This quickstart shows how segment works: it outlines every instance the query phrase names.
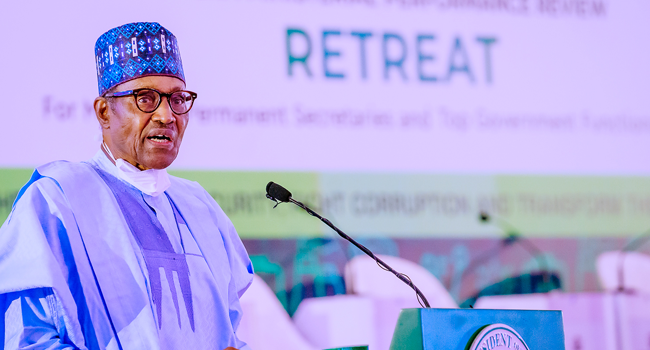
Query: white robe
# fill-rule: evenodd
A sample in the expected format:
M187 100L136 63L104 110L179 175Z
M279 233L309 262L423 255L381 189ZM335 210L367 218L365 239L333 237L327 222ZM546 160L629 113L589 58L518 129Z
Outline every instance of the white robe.
M0 230L0 305L5 313L0 336L7 349L29 346L40 349L88 348L93 349L223 349L229 346L247 348L235 335L241 315L239 298L252 281L252 265L232 224L214 200L197 183L171 177L172 184L165 194L155 197L142 194L144 201L152 208L178 254L185 254L189 268L196 329L192 332L182 298L178 298L180 313L180 325L171 295L171 287L163 272L161 276L163 286L161 328L155 311L143 256L109 188L88 164L63 162L53 162L38 168L30 181L20 192L11 214ZM116 169L100 151L90 162L116 177ZM177 225L168 196L176 205L186 224ZM180 295L178 280L174 278L174 286Z

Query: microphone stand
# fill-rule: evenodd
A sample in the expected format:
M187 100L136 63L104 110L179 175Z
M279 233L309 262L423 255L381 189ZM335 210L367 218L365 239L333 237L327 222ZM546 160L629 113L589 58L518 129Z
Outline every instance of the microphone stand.
M309 214L319 219L336 232L343 238L351 243L373 259L375 260L379 267L395 275L399 279L410 287L415 291L418 301L423 308L430 308L430 304L422 292L416 287L408 276L402 273L396 271L391 267L375 255L366 247L356 241L334 225L326 218L320 215L302 203L293 199L289 196L288 201L296 205L304 210ZM267 193L267 198L275 201L279 204L278 200Z
M650 238L650 230L648 230L627 244L620 250L619 255L617 266L618 286L618 292L625 292L624 279L624 267L625 253L631 251L635 250L647 242Z
M617 349L623 349L623 344L621 324L622 315L621 314L620 305L623 301L621 296L626 294L627 291L624 282L624 263L626 255L625 252L634 251L647 242L650 238L650 230L647 230L627 244L619 252L617 267L618 287L614 295L614 318L616 341Z

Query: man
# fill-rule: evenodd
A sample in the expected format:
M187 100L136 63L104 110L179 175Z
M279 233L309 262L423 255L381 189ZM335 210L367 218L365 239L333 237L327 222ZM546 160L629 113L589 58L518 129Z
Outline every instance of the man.
M95 113L102 129L103 141L101 149L90 161L78 163L58 161L37 168L30 180L20 191L10 215L0 230L0 306L5 313L0 322L0 342L7 349L217 349L248 348L235 336L241 313L239 298L252 282L252 265L232 224L214 200L197 183L170 176L164 171L176 158L189 119L188 114L197 95L185 89L185 79L176 37L157 23L132 23L108 31L96 42L95 51L100 96L94 102Z

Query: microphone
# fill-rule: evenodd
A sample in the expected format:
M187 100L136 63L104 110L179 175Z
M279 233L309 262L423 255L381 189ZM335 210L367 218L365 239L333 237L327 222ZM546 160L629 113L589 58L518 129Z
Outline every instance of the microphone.
M502 240L502 245L507 246L519 241L522 246L537 262L542 271L549 271L549 265L547 260L540 249L528 239L524 237L508 223L500 217L496 217L496 219L501 225L505 224L508 228L506 235ZM488 213L483 211L479 213L479 218L482 223L490 223L493 217Z
M279 204L278 202L289 202L292 196L291 192L290 192L283 187L273 182L269 182L266 187L267 197L268 198L275 201Z
M549 264L539 248L529 240L519 234L513 227L500 217L496 217L495 221L499 221L500 226L507 226L506 236L501 239L498 245L486 251L471 261L468 267L463 271L458 279L458 286L462 286L465 277L475 270L481 264L499 254L503 248L507 247L515 243L520 243L525 250L534 258L542 271L541 275L542 281L545 285L555 284L555 281L551 282L552 277L549 273ZM480 222L487 224L492 222L492 216L485 211L481 211L478 218ZM482 292L477 295L469 297L461 306L469 303L471 308L471 304L480 296ZM531 291L533 288L533 280L531 275Z
M419 288L417 288L408 276L395 270L376 256L367 248L350 237L334 225L326 218L318 214L302 203L293 199L291 192L280 185L273 182L269 182L266 187L266 197L275 202L277 202L273 208L278 206L281 203L291 202L304 210L309 214L319 219L335 231L343 238L347 240L373 259L379 266L381 268L391 273L414 290L419 303L422 307L430 308L430 304Z

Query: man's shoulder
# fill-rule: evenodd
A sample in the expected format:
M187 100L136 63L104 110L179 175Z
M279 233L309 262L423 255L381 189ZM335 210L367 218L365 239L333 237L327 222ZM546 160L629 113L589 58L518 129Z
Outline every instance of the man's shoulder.
M37 183L41 185L55 183L59 188L62 182L74 184L74 183L88 177L90 173L91 168L89 164L85 164L81 162L72 162L63 160L59 160L48 163L36 167L31 177L19 192L18 198L20 198L24 192L34 184Z
M207 192L198 182L182 178L175 176L169 175L171 185L169 191L176 194L176 195L180 195L185 197L190 196L195 197L199 199L203 202L207 203L206 200L209 195Z
M174 186L182 189L196 191L203 192L205 191L201 185L198 182L171 175L168 175L172 186Z
M20 189L14 202L14 206L18 201L26 193L36 194L40 192L45 192L49 193L58 192L63 192L63 185L66 184L68 188L75 188L82 182L92 176L91 171L91 165L80 162L74 162L59 160L38 166L33 172L31 177L25 185Z
M168 191L174 197L182 197L184 198L193 197L199 200L199 201L212 209L217 211L219 215L226 215L208 191L205 190L198 182L170 175L170 179L171 185Z
M71 178L77 178L91 174L91 165L85 162L72 162L64 160L59 160L50 162L37 167L35 171L41 175L41 176L52 177L58 180L63 180Z

